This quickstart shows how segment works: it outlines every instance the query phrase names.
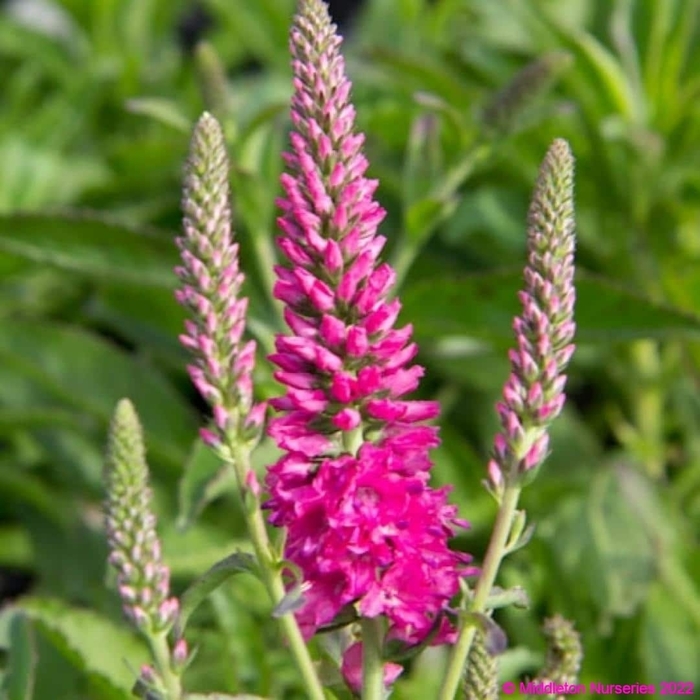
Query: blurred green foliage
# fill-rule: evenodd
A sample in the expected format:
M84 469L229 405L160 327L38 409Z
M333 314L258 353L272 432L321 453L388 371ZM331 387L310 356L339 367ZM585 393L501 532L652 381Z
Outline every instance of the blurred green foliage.
M543 656L542 618L557 612L576 622L585 648L582 682L690 681L700 683L700 0L368 0L348 27L345 48L360 127L365 131L372 176L379 178L390 261L399 269L405 321L414 324L427 374L423 392L442 401L442 446L436 453L435 481L454 484L453 498L473 526L457 545L482 556L496 508L480 484L497 421L493 406L503 384L524 254L526 209L539 162L555 135L569 139L577 158L578 276L578 351L573 360L566 411L553 430L552 457L523 500L537 531L530 545L505 563L501 583L526 587L533 603L529 611L508 609L497 614L511 641L502 663L503 680L537 672ZM0 503L0 684L9 700L105 700L127 698L145 649L123 625L107 568L102 518L102 457L107 421L118 398L131 397L145 425L165 552L178 592L213 563L246 546L238 504L218 478L216 460L196 439L202 411L185 373L186 356L177 343L184 316L173 299L181 173L191 125L205 107L224 123L232 157L235 216L251 303L250 329L264 355L282 324L271 295L275 207L290 92L287 37L292 0L207 0L197 11L185 0L15 0L0 7ZM190 690L301 698L297 677L255 580L241 574L211 595L192 617L187 635L200 649L185 678ZM403 700L433 696L445 656L432 649L406 672L393 697ZM261 397L277 392L269 370L260 360L255 376ZM276 453L266 442L255 457L261 472ZM205 44L190 46L195 24L209 25Z

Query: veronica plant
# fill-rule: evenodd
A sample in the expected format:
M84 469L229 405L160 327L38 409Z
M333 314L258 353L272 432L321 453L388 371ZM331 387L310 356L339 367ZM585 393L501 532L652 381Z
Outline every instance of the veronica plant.
M480 615L489 611L488 599L494 585L500 564L507 554L523 545L525 515L517 506L522 488L533 480L547 455L549 440L548 427L560 412L564 403L565 370L574 350L573 339L575 328L573 317L575 294L573 279L574 272L573 158L567 142L558 139L550 148L541 167L528 218L528 264L524 272L525 288L520 294L523 312L513 321L517 347L509 353L512 371L504 387L503 400L497 406L503 430L496 436L493 457L489 464L487 485L500 506L479 580L468 606L470 613ZM443 700L453 698L477 628L467 617L455 645L440 696Z
M469 526L448 502L449 489L430 487L431 449L438 445L438 402L409 399L425 370L413 362L418 352L410 325L396 326L401 304L393 295L397 274L380 258L386 239L377 232L385 213L373 197L378 183L367 178L362 134L357 133L339 37L322 0L301 0L291 31L293 81L291 149L284 156L278 244L286 262L276 268L275 296L282 304L288 331L277 335L271 360L284 393L270 402L276 413L266 428L282 454L267 470L264 495L251 467L251 456L265 427L266 405L255 401L252 377L256 344L244 340L247 302L241 293L244 280L232 232L227 158L222 130L212 115L204 114L194 129L183 195L184 234L176 241L181 252L177 298L189 313L181 343L192 353L188 374L212 412L212 422L200 435L235 476L254 556L250 570L262 580L310 698L328 698L307 642L317 634L345 627L337 668L349 691L367 700L385 698L404 667L397 662L431 645L453 645L439 698L452 700L463 680L466 698L495 698L498 672L491 617L494 587L501 560L525 542L525 514L517 509L521 489L533 479L549 451L548 426L564 406L565 370L573 351L573 158L565 141L555 141L543 162L529 215L528 252L521 314L515 321L516 348L510 354L512 370L497 408L501 420L486 483L499 508L483 567L473 567L471 556L450 548L450 538ZM171 593L150 511L142 443L133 408L125 401L117 409L109 453L108 533L125 612L150 641L156 665L144 668L139 687L164 700L183 700L181 676L188 657L182 635L186 620ZM556 667L551 656L543 675L571 678L577 674L581 651L574 631L557 618L545 629L567 660ZM283 534L283 549L272 542L263 513Z
M275 376L287 388L284 396L271 402L280 415L271 422L270 433L285 454L268 472L270 522L287 530L286 556L304 572L305 603L297 615L307 636L331 624L349 605L360 621L362 639L346 651L343 668L352 687L361 675L364 695L376 698L401 669L395 665L383 668L382 649L386 639L397 640L410 647L430 638L433 644L448 641L452 631L445 612L468 568L469 556L450 551L447 539L466 524L446 501L447 491L429 488L430 449L438 444L437 428L425 424L439 413L437 403L402 398L416 388L424 369L411 363L419 348L411 340L412 327L395 328L400 302L390 297L396 275L389 265L378 260L386 239L376 232L385 213L372 197L378 183L364 177L368 164L361 149L365 137L354 131L354 110L349 101L350 87L339 50L340 41L323 2L312 0L302 3L291 32L293 79L291 152L285 155L288 171L283 175L279 245L290 265L277 267L276 297L285 304L284 315L291 333L278 336L272 360L279 368ZM352 667L362 658L363 674Z

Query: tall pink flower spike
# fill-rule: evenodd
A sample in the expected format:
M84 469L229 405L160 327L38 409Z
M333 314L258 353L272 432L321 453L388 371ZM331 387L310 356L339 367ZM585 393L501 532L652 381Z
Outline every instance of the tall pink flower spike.
M424 368L410 364L417 352L410 325L395 329L401 303L389 298L396 276L390 265L378 261L386 239L376 233L385 212L372 198L378 183L365 177L368 162L362 153L363 135L354 133L354 109L348 100L351 87L339 49L341 42L323 1L304 0L294 20L290 40L294 81L291 116L294 128L282 183L285 196L277 202L281 210L279 247L290 264L276 267L275 297L285 304L284 315L291 333L278 336L272 360L279 369L274 376L287 388L284 396L270 402L279 415L271 421L269 432L285 454L268 472L270 523L287 529L285 557L302 570L306 585L305 602L297 615L306 636L331 623L345 606L352 604L361 617L386 616L390 637L412 645L430 638L432 644L450 640L453 630L443 614L459 588L459 578L474 571L467 565L471 557L451 551L447 542L457 529L469 526L447 502L447 489L429 488L430 452L438 443L437 428L424 424L438 415L438 403L402 398L417 388ZM362 657L354 647L353 659Z

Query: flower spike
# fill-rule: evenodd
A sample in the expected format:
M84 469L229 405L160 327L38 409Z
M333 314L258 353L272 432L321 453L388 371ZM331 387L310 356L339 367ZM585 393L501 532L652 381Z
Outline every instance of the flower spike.
M528 216L528 264L525 270L525 289L519 295L523 308L522 314L514 320L517 348L510 352L511 374L504 388L502 401L497 407L503 431L495 438L494 454L488 468L490 488L498 495L502 492L505 480L531 478L546 457L549 443L548 426L560 413L564 404L565 371L574 350L573 339L575 331L573 316L575 298L574 265L573 157L567 143L559 138L551 146L543 162Z
M255 341L242 341L248 301L239 294L245 277L239 270L238 245L233 242L229 200L228 165L223 134L217 120L205 112L198 122L193 133L182 201L184 236L177 239L183 264L175 270L182 284L175 297L191 313L180 342L193 354L194 362L188 368L193 383L213 411L213 427L202 431L203 440L213 446L221 445L228 431L244 439L258 436L265 408L253 407L252 373L255 356Z
M291 332L276 338L276 352L270 358L277 366L276 379L287 388L284 396L270 402L278 413L268 430L285 454L268 472L270 523L288 529L285 556L304 572L307 602L296 615L307 636L330 624L344 607L352 604L363 619L388 619L388 636L413 646L434 633L434 643L444 642L451 634L444 615L451 597L457 593L469 557L452 552L446 543L456 530L467 525L447 502L447 490L429 488L430 450L438 444L437 429L425 423L439 414L436 402L408 400L404 397L416 389L424 369L411 363L417 352L410 326L394 328L401 304L390 296L396 279L392 267L378 260L386 240L376 232L385 212L373 198L378 182L364 177L369 163L362 152L364 137L354 131L354 109L349 100L351 87L339 49L341 41L321 0L302 0L291 31L293 82L291 151L285 155L287 168L281 179L285 195L279 200L281 237L278 244L288 264L277 267L276 297L285 304L284 315Z
M106 510L106 527L110 551L109 562L118 571L118 589L126 616L135 626L147 634L156 634L171 629L179 611L178 599L169 596L169 569L162 561L160 541L156 532L156 519L151 507L151 493L148 483L148 468L146 464L142 430L134 408L130 401L123 399L116 407L110 430L105 473L108 491Z

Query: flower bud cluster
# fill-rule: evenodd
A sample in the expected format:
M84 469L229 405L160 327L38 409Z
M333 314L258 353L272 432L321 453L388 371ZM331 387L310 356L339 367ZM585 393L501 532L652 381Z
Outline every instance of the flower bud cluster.
M169 630L175 622L179 611L178 599L169 595L170 576L168 567L163 563L160 542L156 530L156 519L151 507L151 493L148 483L148 470L145 458L142 430L132 404L127 400L121 400L117 406L111 426L107 456L106 474L108 493L106 508L106 528L110 550L109 562L117 571L118 590L125 614L136 627L150 635Z
M574 273L573 157L567 142L557 139L550 148L542 164L528 218L528 264L524 273L525 287L519 296L524 311L513 321L517 347L510 352L511 374L504 387L503 400L497 406L502 428L495 441L493 458L489 465L490 486L496 494L501 493L505 480L523 478L541 465L547 454L549 442L547 427L560 413L565 401L565 370L574 351L573 339L575 331L573 316L575 298Z
M183 264L175 270L182 284L175 297L190 313L180 342L193 354L194 362L188 368L192 381L213 412L213 427L202 431L202 438L211 446L218 446L227 432L231 431L244 440L257 438L261 430L265 411L264 404L253 406L252 374L255 358L255 341L243 341L248 300L240 295L244 277L239 269L237 244L232 239L229 198L228 165L223 134L217 120L206 112L200 119L193 133L182 201L184 236L177 239Z

